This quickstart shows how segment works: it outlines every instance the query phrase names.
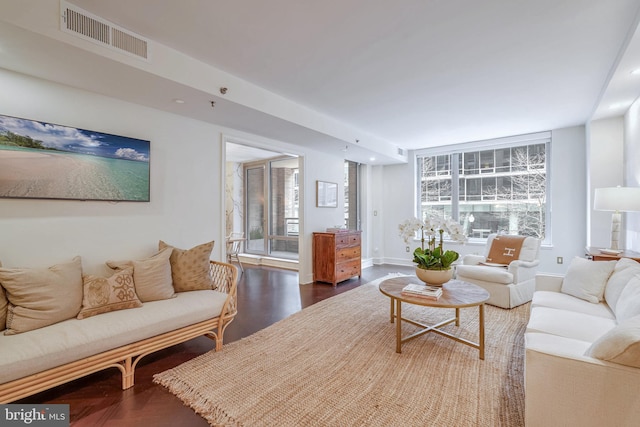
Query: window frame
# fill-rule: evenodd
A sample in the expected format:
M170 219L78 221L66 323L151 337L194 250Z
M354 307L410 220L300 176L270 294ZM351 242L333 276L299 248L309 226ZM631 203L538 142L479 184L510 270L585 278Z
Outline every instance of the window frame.
M415 214L420 219L422 212L422 189L423 183L421 174L420 159L425 157L449 155L451 164L458 167L451 167L450 181L452 185L450 201L443 206L450 206L451 217L459 221L460 205L459 191L463 191L468 198L470 183L476 180L479 193L474 200L465 199L469 203L500 201L499 195L489 200L490 196L484 194L482 190L482 184L485 179L492 179L498 184L511 176L508 172L504 172L504 163L497 159L497 150L525 146L544 144L545 148L545 191L544 234L543 245L552 245L551 196L552 177L551 170L552 148L552 135L550 131L459 144L421 149L414 152L415 182L414 187L416 192L415 203ZM493 163L491 167L482 164L482 153L494 149ZM425 176L441 179L446 179L436 164L434 174L425 174ZM486 236L480 238L469 236L469 242L474 243L486 243ZM475 175L466 179L466 185L460 185L465 175ZM485 160L489 160L489 155L485 153ZM426 196L426 203L430 202ZM512 189L514 184L511 182Z

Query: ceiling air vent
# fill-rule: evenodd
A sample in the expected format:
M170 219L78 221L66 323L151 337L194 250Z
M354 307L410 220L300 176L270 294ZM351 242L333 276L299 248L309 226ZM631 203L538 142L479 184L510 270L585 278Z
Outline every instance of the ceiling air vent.
M83 10L65 1L60 1L61 17L60 25L62 31L76 35L116 51L127 53L143 59L148 60L148 55L149 41L138 35L119 27L108 21Z

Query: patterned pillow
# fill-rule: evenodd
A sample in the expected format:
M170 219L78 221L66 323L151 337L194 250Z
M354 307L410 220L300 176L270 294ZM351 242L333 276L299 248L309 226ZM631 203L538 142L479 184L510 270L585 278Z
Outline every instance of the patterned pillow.
M87 275L83 276L84 286L84 293L82 303L82 308L76 318L82 319L96 315L113 311L132 308L141 307L142 305L136 294L134 285L133 272L133 266L124 270L118 271L108 278Z
M136 292L140 301L147 302L167 299L175 297L175 293L172 283L172 278L170 260L172 248L167 248L150 257L142 260L126 261L107 261L107 265L111 268L118 270L123 270L133 266L133 276Z
M214 241L196 246L188 250L180 249L171 246L160 240L159 247L160 250L168 247L172 247L173 251L170 257L173 285L176 292L180 292L196 290L214 289L213 280L210 271L210 258L212 250L214 246Z
M55 265L48 268L0 268L0 282L5 289L8 306L5 335L11 335L28 331L43 327L75 317L80 310L82 303L82 269L80 257L75 257L71 262Z

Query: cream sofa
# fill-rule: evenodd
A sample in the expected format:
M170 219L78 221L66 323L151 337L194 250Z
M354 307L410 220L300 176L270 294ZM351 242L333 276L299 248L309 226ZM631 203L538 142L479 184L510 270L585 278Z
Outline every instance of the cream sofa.
M525 334L525 422L528 427L546 426L637 426L640 422L640 264L630 259L606 262L575 258L565 276L541 275L536 276L536 291L533 296L530 317Z
M76 300L79 257L68 263L44 269L0 269L0 371L0 403L11 402L103 369L114 367L122 371L122 389L133 387L135 368L141 358L153 352L203 335L214 339L216 352L222 348L224 331L236 314L236 294L237 268L231 264L208 260L209 245L197 253L199 273L193 275L193 252L167 249L146 260L113 262L111 266L118 268L111 278L99 278L85 275L80 278L82 304L80 310L73 308L74 315L63 320L54 321L38 316L42 313L57 316L59 301L54 304L55 313L47 312L46 300L54 298L47 294L47 285L31 287L20 280L29 277L35 282L41 279L54 280L63 278L65 282L54 284L64 301ZM37 293L40 288L45 288L34 310L27 312L28 318L18 319L31 307L24 297ZM95 289L107 292L102 294L102 299L96 297ZM185 271L184 260L190 266ZM162 284L154 289L153 283ZM41 327L41 322L51 323Z

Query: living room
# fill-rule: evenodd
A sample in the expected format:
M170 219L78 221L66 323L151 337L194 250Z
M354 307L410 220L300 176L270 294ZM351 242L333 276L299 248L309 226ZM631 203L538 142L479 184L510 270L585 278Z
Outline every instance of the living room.
M313 283L311 247L312 233L343 223L342 199L336 209L316 208L315 181L343 182L345 156L363 163L362 213L363 267L382 264L412 265L398 232L397 224L415 215L415 150L397 151L401 147L301 105L154 40L149 62L133 58L59 30L59 0L6 2L0 8L0 114L142 139L151 141L150 203L120 203L25 199L2 199L0 230L5 246L0 252L0 260L4 266L49 266L80 255L85 273L106 275L105 259L145 258L156 252L159 239L184 248L215 240L211 259L225 260L225 193L225 142L232 141L293 154L302 158L301 209L298 276L301 284ZM596 187L639 186L638 165L640 161L640 106L637 81L623 97L630 102L612 115L609 102L619 89L617 77L630 77L630 71L638 67L637 4L618 0L610 5L610 18L618 28L603 28L603 44L589 46L600 54L599 79L584 83L590 95L582 120L528 124L498 135L484 132L484 126L472 137L453 140L460 143L550 131L552 142L550 169L551 243L540 248L540 272L564 274L571 258L584 255L585 246L608 247L612 213L593 210L593 195ZM627 249L640 251L640 213L626 213L624 219L623 241ZM546 102L561 104L573 95L554 87ZM462 255L482 252L485 246L473 243L462 246L452 244ZM99 16L96 1L71 2ZM580 6L571 1L574 15L579 13Z

